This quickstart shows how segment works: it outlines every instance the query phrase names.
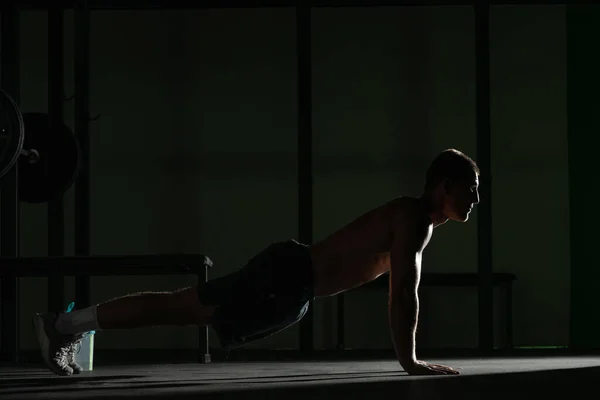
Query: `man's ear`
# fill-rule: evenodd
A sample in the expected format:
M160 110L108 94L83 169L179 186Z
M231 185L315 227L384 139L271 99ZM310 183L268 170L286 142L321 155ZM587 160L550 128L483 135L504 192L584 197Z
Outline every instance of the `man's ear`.
M444 193L444 194L449 195L452 188L452 183L450 179L445 179L443 183Z

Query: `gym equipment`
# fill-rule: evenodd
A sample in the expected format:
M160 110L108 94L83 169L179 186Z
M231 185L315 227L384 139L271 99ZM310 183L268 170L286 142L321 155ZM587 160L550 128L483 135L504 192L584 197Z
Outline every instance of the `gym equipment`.
M0 90L0 177L4 176L13 166L17 161L23 147L24 131L22 116L15 102L4 91Z
M49 115L41 113L27 113L22 116L25 134L23 148L28 150L22 150L19 160L19 183L18 188L21 201L32 203L40 203L49 201L67 191L73 184L79 172L81 155L78 143L72 131L63 123L56 129L52 131Z
M28 113L22 114L16 104L4 91L0 90L0 179L18 162L18 191L20 201L31 203L40 203L47 202L61 195L71 187L78 175L80 168L81 152L76 138L72 131L61 122L59 129L52 129L49 115L44 113Z

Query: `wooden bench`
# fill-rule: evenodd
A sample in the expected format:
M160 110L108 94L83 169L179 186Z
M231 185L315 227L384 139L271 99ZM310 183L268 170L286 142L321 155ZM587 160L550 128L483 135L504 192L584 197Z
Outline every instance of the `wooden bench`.
M156 255L130 256L70 256L48 257L0 257L0 279L15 279L25 277L64 277L69 276L80 277L103 276L160 275L196 275L199 283L208 281L208 270L213 264L210 258L201 254L158 254ZM18 344L18 321L19 315L17 293L1 293L1 326L3 330L1 348L15 348ZM199 327L199 362L208 364L211 360L209 349L208 327Z
M420 282L420 287L431 286L458 287L477 287L479 284L479 277L477 273L423 273ZM516 279L516 275L509 273L492 273L492 286L502 286L506 291L505 305L506 309L506 322L505 326L506 342L506 348L512 348L513 344L512 297L512 287L513 283ZM343 294L339 294L337 302L337 349L341 350L345 349L345 307ZM362 286L357 290L379 290L383 289L388 290L389 286L388 273L375 280Z

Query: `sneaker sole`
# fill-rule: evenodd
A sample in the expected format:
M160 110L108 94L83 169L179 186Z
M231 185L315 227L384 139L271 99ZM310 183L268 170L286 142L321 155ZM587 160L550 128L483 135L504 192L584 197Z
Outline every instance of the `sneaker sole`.
M49 345L50 341L45 331L44 321L41 315L38 314L33 317L33 322L38 340L42 353L42 357L44 361L51 371L59 375L64 376L68 376L73 374L69 372L55 368L52 364L48 359Z

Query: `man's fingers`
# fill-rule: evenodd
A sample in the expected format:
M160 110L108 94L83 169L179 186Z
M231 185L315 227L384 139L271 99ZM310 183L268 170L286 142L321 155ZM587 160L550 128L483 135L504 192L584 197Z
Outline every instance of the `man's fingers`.
M436 365L430 364L427 369L429 370L431 374L446 374L447 372L445 369L440 367Z
M450 367L438 364L430 364L431 367L437 371L443 372L447 374L458 374L460 373L456 370Z
M434 375L446 375L449 373L446 371L441 369L431 368L430 367L431 374Z
M445 365L439 364L431 364L437 367L451 370L455 370L453 368Z
M433 364L425 362L418 362L418 367L410 370L409 374L412 375L454 375L459 374L459 372L450 367L444 365L438 364Z

